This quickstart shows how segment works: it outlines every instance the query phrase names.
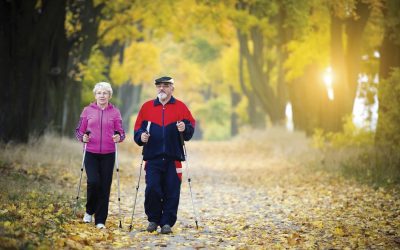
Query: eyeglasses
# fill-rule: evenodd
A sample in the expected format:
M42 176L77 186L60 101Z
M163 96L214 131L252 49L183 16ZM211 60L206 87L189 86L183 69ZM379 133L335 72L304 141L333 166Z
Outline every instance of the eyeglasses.
M107 91L98 91L94 94L99 95L108 95L111 94Z
M168 84L157 84L156 87L158 88L162 88L160 87L164 88L168 88L172 85Z

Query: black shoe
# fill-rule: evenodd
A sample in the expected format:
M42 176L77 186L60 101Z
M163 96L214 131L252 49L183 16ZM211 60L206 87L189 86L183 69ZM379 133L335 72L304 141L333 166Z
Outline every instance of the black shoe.
M171 227L167 224L163 226L162 225L161 232L163 234L168 234L172 233Z
M154 222L149 222L148 226L146 230L146 231L151 232L153 232L157 230L158 224Z

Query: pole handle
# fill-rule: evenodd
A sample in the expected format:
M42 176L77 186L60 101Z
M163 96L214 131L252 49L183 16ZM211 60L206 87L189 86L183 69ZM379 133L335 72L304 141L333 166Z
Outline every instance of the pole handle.
M148 142L143 142L142 151L142 156L144 156L144 154L145 146L146 146ZM146 131L143 133L150 134L148 133L150 132Z
M88 137L90 135L91 131L87 130L84 134L86 134ZM82 141L85 145L85 152L86 150L86 146L87 142L83 142L83 138Z
M148 134L150 133L150 127L152 122L150 121L146 121L148 122L146 128L145 133ZM142 156L144 156L144 153L145 147L147 144L147 142L145 142L144 144L143 142L142 152Z
M180 132L178 131L180 135L180 140L183 147L185 143L184 141L183 132ZM178 120L177 122L177 126L180 121L181 123L181 120Z
M151 121L148 121L146 129L147 133L151 132L150 131Z

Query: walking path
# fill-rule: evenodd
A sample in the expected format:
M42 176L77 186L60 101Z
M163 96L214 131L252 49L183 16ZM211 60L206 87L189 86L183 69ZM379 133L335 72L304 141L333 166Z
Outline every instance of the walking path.
M3 180L0 184L0 248L30 248L113 249L117 248L130 249L338 249L400 249L400 201L398 192L372 188L321 170L319 163L319 153L311 150L305 137L300 134L292 134L276 129L265 132L252 132L248 138L242 136L226 142L211 142L191 141L187 143L188 161L192 182L192 188L199 225L197 230L188 186L186 164L184 169L178 220L171 235L145 232L147 222L143 206L145 183L142 175L133 224L133 230L128 232L141 159L141 148L128 140L119 146L121 190L122 229L118 228L117 178L114 173L107 229L98 231L93 224L82 224L86 186L83 180L80 204L77 215L73 217L77 180L82 156L79 143L66 139L61 141L50 137L31 145L7 146L0 153L0 171Z
M184 248L190 249L229 248L345 248L394 248L398 247L400 225L399 221L400 202L396 194L388 193L383 190L376 190L303 166L307 147L304 137L284 142L272 136L264 143L234 141L230 142L191 142L187 143L189 169L192 179L192 189L200 227L196 231L193 209L185 170L177 225L174 226L172 235L150 234L144 231L147 223L143 209L144 179L142 175L134 222L134 230L129 234L131 245L122 244L129 248L165 248L169 249ZM123 178L123 210L125 225L129 225L140 157L136 157L132 168L134 173ZM111 202L111 210L115 213L109 220L116 221L117 203Z

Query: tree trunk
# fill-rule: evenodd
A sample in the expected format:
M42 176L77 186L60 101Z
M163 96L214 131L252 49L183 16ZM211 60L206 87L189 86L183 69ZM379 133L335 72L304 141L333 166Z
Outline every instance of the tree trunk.
M369 6L361 1L357 1L356 10L358 17L356 18L351 18L345 22L331 13L331 64L333 71L333 80L334 98L333 103L334 105L332 131L338 131L342 130L343 118L352 114L353 107L358 84L358 76L361 71L361 62L363 35L370 13ZM347 42L347 49L344 48L343 41L344 28L346 28Z
M230 87L231 105L231 132L231 136L235 136L236 135L239 133L239 118L237 113L236 110L235 110L240 101L240 94L234 91L233 87L231 85Z
M63 112L62 119L62 136L73 137L75 134L75 129L79 120L79 117L82 110L81 103L81 97L82 83L71 78L67 78L67 83L66 90L64 98Z
M133 128L130 123L130 119L132 115L133 114L138 112L140 108L140 98L143 86L142 84L137 85L133 85L130 81L120 86L117 90L117 97L120 101L121 105L119 105L119 107L123 120L123 126L126 131L133 131Z
M343 31L344 25L342 20L341 20L332 13L331 16L331 26L330 30L331 38L331 64L333 75L333 80L332 82L334 94L334 98L333 102L334 106L334 111L331 115L333 119L332 120L332 131L340 131L342 128L342 118L345 113L346 107L349 101L347 98L349 93L347 81L347 73L345 65L345 54L343 44Z
M285 119L285 113L286 105L288 101L288 91L287 84L285 80L285 74L284 63L288 57L287 49L286 51L285 46L288 43L290 35L289 34L288 28L285 28L285 21L287 17L286 9L281 2L280 6L276 25L278 30L277 43L277 77L277 117L278 121L283 123Z
M66 74L66 66L68 57L67 42L64 26L65 22L66 11L65 7L66 3L65 0L59 1L48 1L44 8L40 24L35 31L38 36L38 42L35 49L36 53L35 58L42 58L41 66L38 70L43 77L39 79L37 87L33 87L31 99L39 103L33 104L32 114L33 127L31 133L40 135L47 130L51 130L59 134L61 131L62 120L63 100L65 92ZM43 99L39 100L37 97L43 94ZM32 67L35 67L34 62Z
M345 114L351 114L353 109L354 103L356 96L358 84L358 77L361 72L361 61L363 45L363 36L366 25L370 15L369 5L361 1L357 1L356 6L356 10L358 17L357 19L352 18L346 22L346 28L347 42L348 46L346 59L347 73L347 81L349 88L349 102L346 106Z
M60 101L54 98L54 93L62 93L65 80L65 66L66 58L64 25L66 0L45 1L38 6L36 1L21 1L1 2L1 26L1 30L5 32L1 43L1 69L1 78L4 85L5 96L3 100L6 104L2 105L0 119L2 125L1 140L6 141L12 140L26 142L30 135L41 135L46 129L60 126L60 121L55 115L60 108Z
M262 108L262 106L259 101L259 100L253 92L250 93L248 110L249 122L252 128L263 129L265 129L267 124L266 120L267 116L265 112Z
M278 122L277 107L277 99L275 94L273 90L269 84L268 78L268 74L264 72L263 68L263 52L261 48L263 43L261 34L259 29L255 28L251 31L252 35L252 41L254 45L254 49L251 54L248 46L248 42L246 36L242 39L247 65L248 70L250 78L250 84L251 84L254 96L258 99L258 101L261 105L261 107L269 116L271 120L274 124Z
M257 98L255 95L253 90L249 89L245 83L244 74L245 67L246 48L247 48L244 44L246 39L244 39L244 36L239 29L237 31L238 38L240 42L239 45L239 81L242 91L248 99L248 104L247 111L249 119L249 123L251 127L256 128L265 128L265 114L260 113L258 106L259 106L256 100Z
M95 7L93 0L86 1L71 1L69 6L70 10L77 18L74 22L82 27L79 33L73 34L70 38L69 51L70 55L68 59L67 70L68 74L66 91L65 96L63 112L62 135L73 137L74 135L74 130L78 121L82 107L81 106L81 97L82 81L81 72L79 66L80 63L86 65L92 51L93 46L97 43L98 37L98 26L99 28L101 10L104 8L105 4L99 4Z
M247 69L249 73L251 89L248 92L250 98L256 98L263 111L270 116L272 122L275 122L277 120L276 111L276 98L271 87L267 83L268 79L263 72L263 68L260 64L262 61L261 51L254 51L252 55L250 52L248 46L247 36L239 31L238 32L238 38L239 42L240 50L244 59L246 59L247 64ZM254 100L249 100L249 106L251 102L254 102ZM255 45L255 49L261 47ZM262 43L259 40L257 43L258 44ZM257 37L256 34L252 36ZM262 39L259 36L258 39Z
M252 94L257 98L263 112L268 115L273 124L279 123L280 117L284 117L284 107L283 110L283 115L279 115L278 99L277 98L273 88L270 85L269 78L270 68L265 69L265 59L264 50L265 46L264 37L261 28L258 26L254 26L248 30L252 44L252 51L250 51L248 43L249 37L245 32L237 28L237 35L240 48L240 52L246 60L247 64L246 64L249 75ZM247 11L251 14L257 16L258 9L257 4L250 4L243 1L238 1L235 7L239 10L243 10Z
M7 142L12 140L21 141L27 141L29 133L25 126L28 121L28 109L26 108L28 105L28 99L23 97L28 96L29 90L29 86L22 87L17 84L17 78L22 76L17 74L18 70L16 70L16 53L15 44L17 40L16 28L17 26L15 14L15 4L2 0L0 3L0 65L0 85L2 90L0 94L2 102L0 106L0 140Z
M400 108L400 103L398 94L400 77L400 37L398 32L400 29L400 25L398 21L394 23L394 20L399 20L398 14L400 10L400 2L395 0L387 0L386 7L384 12L385 28L384 36L380 51L381 56L379 74L380 72L379 95L379 116L375 140L376 146L385 149L396 149L395 154L398 154L398 149L400 149L400 137L399 139L400 122L398 112Z
M294 129L305 131L307 135L311 135L314 131L315 128L321 128L325 130L331 130L332 122L331 123L332 116L330 115L333 110L333 103L328 99L327 92L321 81L318 77L321 70L317 65L313 64L306 67L304 75L291 83L289 90L290 98L292 105L293 119Z

